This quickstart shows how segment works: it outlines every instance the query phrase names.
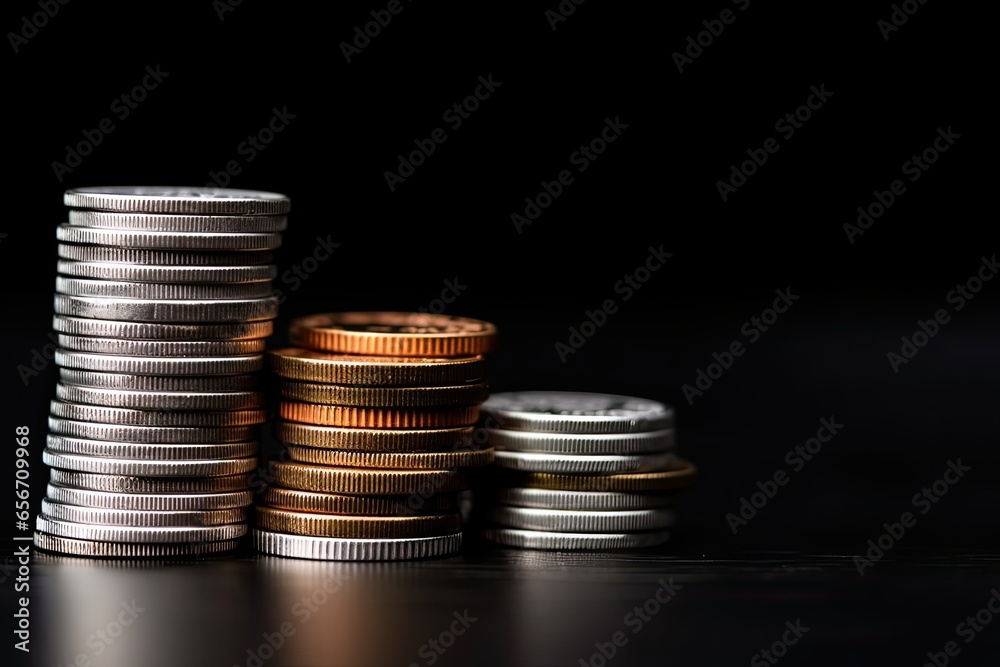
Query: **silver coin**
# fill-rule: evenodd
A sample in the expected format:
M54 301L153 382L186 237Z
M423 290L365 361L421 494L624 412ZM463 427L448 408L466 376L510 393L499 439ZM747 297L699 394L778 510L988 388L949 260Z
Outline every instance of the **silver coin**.
M493 394L481 407L482 412L494 421L493 427L506 429L547 432L592 434L631 433L666 429L674 426L674 409L668 405L647 399L595 393L530 391Z
M63 419L88 422L97 422L116 425L182 427L187 426L202 427L243 426L265 423L266 417L264 410L197 411L145 410L77 404L53 400L49 403L51 416Z
M274 297L239 300L161 300L82 297L56 294L54 301L55 314L74 317L145 322L202 322L217 323L240 322L273 319L277 316L279 300Z
M495 505L489 509L489 517L496 524L520 529L576 533L607 533L655 530L671 527L675 523L676 515L671 509L649 509L614 511L590 511L556 510Z
M265 320L253 322L238 322L226 324L189 324L149 323L78 318L55 315L53 319L53 327L56 332L71 335L126 339L185 341L209 341L222 340L227 341L264 339L273 334L273 320Z
M234 540L211 541L173 544L161 544L121 543L72 539L36 532L34 536L34 545L39 549L47 551L77 556L104 558L158 558L208 555L232 551L237 548L238 542Z
M462 533L431 537L398 539L357 539L317 537L287 534L255 529L253 533L256 550L266 554L302 559L336 561L392 561L445 556L458 552L461 546Z
M57 227L57 240L66 243L113 246L138 249L240 251L272 250L281 247L281 233L223 233L201 232L159 232L107 229L73 226L63 223Z
M257 374L243 374L212 376L153 376L109 373L60 368L59 373L60 382L65 384L107 389L153 392L219 392L244 391L256 388L259 382Z
M47 448L54 452L86 456L125 459L150 460L194 460L225 459L255 456L259 453L259 443L255 441L238 443L200 444L143 444L112 442L72 438L49 433L46 440Z
M228 410L258 408L263 408L263 393L259 391L201 392L187 392L139 391L98 388L59 383L56 387L56 396L59 400L82 404L137 409L168 410Z
M261 215L194 215L131 213L85 210L70 210L68 214L69 224L73 226L167 232L214 232L247 233L278 232L287 230L288 216L280 215L267 216Z
M180 511L213 510L249 507L253 502L254 491L248 489L237 491L210 493L166 493L162 494L142 493L121 493L74 488L49 483L46 489L46 496L52 501L65 504L96 508L144 511Z
M583 492L519 487L501 488L496 495L496 500L502 504L543 509L558 510L611 511L657 508L673 505L672 497L665 493L628 493L606 492Z
M235 508L219 510L173 511L141 511L84 507L54 502L43 498L41 508L41 513L53 520L77 523L135 527L208 526L239 523L248 520L248 512L246 508Z
M167 543L175 544L189 542L235 540L248 533L248 523L241 523L216 526L128 527L77 523L50 518L40 513L36 519L36 530L47 534L74 539L124 543L162 544Z
M120 212L144 212L149 213L227 215L283 215L289 212L291 205L290 199L284 194L273 192L207 187L149 186L101 186L69 189L64 194L64 203L67 207Z
M108 280L95 280L71 277L57 276L55 292L75 296L126 299L173 300L239 300L269 297L273 289L269 281L235 284L180 284L137 282L124 282Z
M173 477L224 476L251 472L258 466L258 458L254 456L232 459L204 460L176 460L154 461L131 459L117 459L66 454L43 449L42 456L43 462L53 468L87 473L144 477Z
M234 356L260 354L264 352L266 345L266 339L257 339L237 341L167 341L157 340L153 341L58 334L58 345L66 350L114 355L161 357L199 357Z
M483 528L482 532L486 539L503 545L520 548L542 550L604 550L648 547L664 543L669 540L669 531L658 531L638 533L577 533L542 531L494 527Z
M540 433L499 429L488 429L489 444L495 448L516 451L563 454L630 454L669 451L675 448L674 428L638 433L608 434L578 434Z
M643 472L667 469L677 457L671 453L640 454L632 455L572 455L496 450L495 455L495 462L498 467L522 471L573 474L609 474Z
M235 266L268 265L273 262L273 253L268 251L228 252L194 251L172 251L125 248L110 246L76 245L59 243L57 249L58 257L73 261L166 266L215 266L224 267Z
M175 427L139 426L95 423L62 419L51 416L48 419L49 430L54 433L78 438L119 442L161 444L191 444L241 442L259 440L259 426L239 426L214 428L196 427Z
M62 367L103 372L126 373L141 375L225 375L250 373L260 370L263 366L263 354L251 355L193 358L179 357L144 357L120 355L100 354L57 349L54 356L56 364Z
M96 474L68 470L52 469L50 473L50 483L62 486L98 491L129 494L202 494L246 491L250 481L250 474L241 474L216 477L174 478L161 478L141 477L130 475Z
M87 262L59 260L57 264L57 272L64 275L101 280L158 283L209 284L224 283L254 283L273 280L277 275L276 265L270 264L243 266L166 266L125 264L105 262Z

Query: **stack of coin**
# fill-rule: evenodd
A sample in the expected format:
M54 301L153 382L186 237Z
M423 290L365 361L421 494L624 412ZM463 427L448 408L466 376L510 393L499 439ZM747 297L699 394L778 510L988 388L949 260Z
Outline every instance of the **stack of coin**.
M281 380L275 437L287 446L282 460L272 463L274 484L265 491L262 506L258 506L255 542L259 551L275 555L326 560L396 560L446 555L459 550L462 521L457 494L468 486L461 468L488 465L494 454L474 432L480 405L488 394L482 355L495 345L496 331L492 324L471 319L416 313L366 312L322 314L296 319L291 326L291 342L299 347L269 352L270 368Z
M675 455L674 412L670 406L646 399L591 393L539 391L495 394L481 407L490 445L496 449L496 466L500 469L494 502L488 507L487 520L491 523L482 530L487 539L504 545L530 549L593 550L650 546L666 542L675 519L672 503L673 492L695 483L696 467Z
M249 472L257 467L260 425L265 421L264 400L257 383L267 336L271 334L278 306L270 284L276 273L271 251L279 246L291 201L277 193L205 188L111 187L71 189L64 194L70 222L58 226L59 254L54 323L59 345L55 358L60 373L43 461L53 469L36 526L35 545L46 550L81 556L160 557L215 553L232 549L248 530Z

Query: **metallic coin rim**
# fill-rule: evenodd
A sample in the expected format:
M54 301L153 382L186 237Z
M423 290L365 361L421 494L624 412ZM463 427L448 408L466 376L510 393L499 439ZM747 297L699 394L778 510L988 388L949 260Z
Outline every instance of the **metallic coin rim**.
M244 458L259 455L259 443L255 441L231 443L159 444L114 442L68 437L51 433L46 436L46 447L53 452L101 458L144 460L203 460Z
M235 300L164 300L85 297L56 294L54 298L54 310L55 314L81 318L156 323L213 323L242 323L273 319L277 316L279 303L276 297Z
M66 538L37 531L33 534L35 547L44 551L66 554L77 556L119 558L156 558L174 556L189 556L228 552L236 549L239 543L235 540L228 540L201 542L192 544L182 543L173 544L155 543L122 543Z
M258 505L255 509L255 526L259 529L282 533L320 537L355 539L375 539L428 537L461 531L462 522L461 515L457 512L433 515L389 516L371 516L324 514L295 511Z
M276 484L289 488L301 490L362 495L401 495L424 492L439 493L459 491L467 488L467 480L458 470L387 470L352 468L338 468L291 462L273 462L271 468Z
M54 469L50 473L50 483L77 489L118 493L151 494L205 494L246 491L251 479L249 474L228 475L219 477L172 478L166 477L141 477L132 475L100 474Z
M488 395L488 384L484 382L438 387L369 387L298 381L281 381L279 389L281 397L287 400L319 404L358 407L427 408L462 407L479 405Z
M206 376L165 376L141 375L82 370L78 369L59 368L59 382L69 385L100 389L145 392L257 391L258 379L256 374L241 374Z
M42 454L42 461L52 468L86 473L146 477L217 477L248 473L256 469L259 462L257 456L223 459L167 460L153 460L121 459L106 457L95 457L57 452L44 448Z
M315 560L340 561L374 561L407 560L445 556L457 553L461 547L463 533L425 538L395 539L374 539L366 540L327 538L292 535L254 529L253 533L255 547L259 552L276 556Z
M488 509L489 519L496 524L517 529L575 533L609 533L645 531L666 529L673 526L676 521L676 513L670 509L653 509L602 511L592 511L556 510L520 507L495 504Z
M259 426L204 427L124 426L113 424L67 420L50 416L48 420L49 430L54 433L84 439L151 444L191 444L241 442L257 440Z
M278 416L285 420L318 425L363 428L400 428L404 429L461 427L475 424L479 415L479 408L475 406L452 408L422 409L390 408L369 408L280 401L278 405Z
M459 504L455 494L441 494L424 497L418 494L391 496L369 496L306 491L275 486L268 486L261 495L261 505L294 511L321 514L381 516L416 515L449 513L459 511ZM409 507L410 500L419 502L419 507L413 508ZM428 505L427 511L420 511L423 507Z
M596 475L653 472L667 468L676 462L676 455L670 452L622 455L576 455L498 450L495 457L495 464L501 468L520 471L562 474L583 474Z
M223 525L248 521L249 510L245 508L234 508L218 510L160 511L96 508L66 504L43 498L40 512L51 519L77 523L130 527L186 527Z
M66 486L49 482L45 491L48 498L57 502L94 508L151 511L184 511L247 508L253 504L253 491L246 489L234 491L195 493L136 493L104 491Z
M75 523L58 520L39 514L36 518L36 531L52 535L74 539L124 543L161 544L173 544L200 541L211 542L237 539L248 533L248 523L240 523L217 526L206 526L130 527Z
M262 391L238 391L202 392L180 391L145 391L110 389L58 382L56 386L56 400L95 406L135 409L168 410L199 410L216 411L250 409L259 409L264 407L264 396Z
M493 394L482 406L483 415L493 418L503 429L570 434L596 434L633 433L660 430L674 427L675 412L672 406L649 399L630 396L584 392L554 391L524 391L520 392L505 392ZM571 398L577 396L581 401L605 398L631 400L654 404L663 408L638 412L627 417L616 415L575 415L535 412L501 407L503 403L518 395L537 395L540 399L547 395L557 395Z
M73 226L116 229L128 229L141 231L208 232L233 232L246 233L281 232L287 230L288 220L287 215L217 215L171 214L86 210L75 209L68 212L68 223Z
M569 454L590 455L615 454L620 455L672 451L676 448L675 439L675 429L664 429L646 432L615 434L578 434L544 433L489 428L487 431L490 444L499 450L557 454Z
M266 191L203 187L143 186L102 186L69 189L64 192L63 202L67 207L118 212L167 213L189 214L264 215L283 215L289 213L291 206L291 200L284 194ZM153 190L180 190L199 194L170 196L164 195L142 194L142 189ZM211 197L212 192L228 191L233 197Z
M58 349L55 353L55 363L62 367L93 371L142 375L232 375L252 373L261 370L263 366L263 354L190 357L161 357L105 354Z
M519 486L557 490L631 492L650 491L669 491L688 488L697 482L698 470L694 463L678 457L674 468L665 471L601 475L573 475L531 472L520 473Z
M227 324L214 324L154 323L83 318L60 315L53 315L53 328L55 332L68 335L107 338L176 341L236 341L266 339L273 334L273 320L262 320L250 322L235 322Z
M486 449L445 452L378 452L354 451L295 446L289 446L287 450L291 459L298 462L339 467L399 469L428 469L437 470L449 468L462 468L486 466L494 461L493 449Z
M669 539L670 531L654 531L646 533L608 533L604 534L525 530L499 527L487 527L482 530L483 536L490 541L507 546L526 549L539 550L605 550L649 547L664 543Z
M584 510L607 511L641 509L647 509L673 506L673 497L666 493L636 493L585 491L574 491L521 487L506 487L498 490L495 497L496 502L514 506L554 510Z
M277 419L274 423L275 438L284 443L310 447L333 449L348 449L358 451L451 451L470 448L476 445L473 426L441 429L370 429L323 426L293 422Z
M450 386L483 380L485 360L480 355L445 359L394 357L377 358L370 355L337 355L300 348L281 348L268 351L268 366L275 375L288 379L331 384L397 387L416 386Z

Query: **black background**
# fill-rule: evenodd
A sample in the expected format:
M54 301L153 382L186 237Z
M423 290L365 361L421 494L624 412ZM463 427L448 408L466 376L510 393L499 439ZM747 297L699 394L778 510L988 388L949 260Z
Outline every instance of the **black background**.
M0 257L7 293L3 319L4 429L27 423L32 431L35 505L44 490L40 450L57 371L52 363L25 385L17 370L49 341L56 256L55 225L65 220L62 191L89 185L204 185L232 159L243 165L230 186L284 192L293 202L290 224L277 260L283 272L312 254L319 236L341 245L297 290L287 282L274 345L281 345L291 317L332 310L413 310L430 305L450 280L468 286L444 312L490 320L501 330L500 349L489 359L492 390L561 389L618 393L658 399L676 406L679 449L702 469L701 483L681 497L682 525L659 557L757 560L800 555L842 557L843 568L911 504L911 498L959 458L973 469L893 548L886 561L988 556L996 547L998 397L997 309L1000 281L989 282L960 312L945 297L996 252L990 180L990 86L978 68L988 42L977 35L984 18L945 3L926 3L885 41L876 22L893 12L889 2L842 6L829 3L687 3L677 8L588 1L553 30L544 13L557 3L410 3L348 63L338 45L385 3L270 3L246 1L220 17L211 3L68 4L16 53L5 45L7 194ZM785 464L785 453L815 434L821 418L832 417L845 427L735 536L724 517ZM786 288L801 298L691 405L681 389L741 335L741 327ZM157 65L170 75L61 182L51 166L111 112L110 104ZM905 179L907 191L852 245L842 227L896 178ZM554 348L606 298L616 298L621 309L564 363ZM574 170L575 182L519 234L510 217L563 169ZM886 357L940 307L953 318L896 374ZM770 136L781 148L724 203L715 185ZM383 174L440 126L449 138L392 192ZM736 19L680 73L671 55L727 7ZM949 126L961 138L912 184L900 168ZM608 117L628 126L583 174L570 164L570 154L599 134ZM673 256L626 302L613 286L659 246ZM251 163L238 153L238 144L267 125L276 107L296 116ZM481 75L501 84L457 130L441 119L444 111L473 92ZM775 132L776 121L806 102L813 85L833 94L790 139ZM3 26L12 31L36 5L8 3Z

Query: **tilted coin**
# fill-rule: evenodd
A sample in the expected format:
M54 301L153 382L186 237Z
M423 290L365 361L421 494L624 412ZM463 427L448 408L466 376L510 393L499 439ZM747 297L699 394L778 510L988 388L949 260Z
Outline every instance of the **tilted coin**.
M365 428L442 428L464 426L474 424L478 418L478 407L422 409L370 408L326 405L281 401L278 406L278 413L281 418L291 421L322 425Z
M461 516L457 512L443 515L376 517L309 513L257 506L256 511L256 527L270 531L318 537L373 539L428 537L458 532L462 526Z
M490 527L482 530L483 534L488 540L507 546L530 549L545 550L603 550L648 547L664 543L669 540L669 531L659 531L632 533L576 533L529 530L509 528Z
M416 493L428 495L439 493L459 491L468 487L464 476L456 470L386 470L355 468L339 468L290 462L273 462L272 467L275 483L288 488L329 493L381 495L394 495Z
M695 484L697 477L697 468L689 462L677 457L675 469L665 471L603 475L577 475L542 473L520 473L517 477L518 485L527 487L577 491L601 491L624 492L667 491L689 487Z
M312 315L295 319L289 327L292 344L307 348L339 353L415 357L458 357L478 355L492 351L496 345L497 331L493 324L475 319L436 314L393 312L343 312Z
M302 402L332 405L364 407L436 408L470 406L478 405L488 397L488 385L483 383L438 387L369 387L306 382L297 382L285 381L280 384L280 393L283 398Z
M496 501L501 504L555 510L583 510L608 511L643 509L672 506L673 498L667 493L645 493L583 492L521 487L500 488L496 494Z
M528 391L493 394L482 406L484 414L494 419L500 428L525 431L591 434L628 433L661 430L674 426L674 411L672 407L656 401L625 396L579 392Z
M81 278L148 283L172 283L195 284L231 283L258 283L270 281L277 276L277 267L271 264L244 266L166 266L60 260L57 264L57 273Z
M489 449L431 453L423 452L363 452L292 446L288 448L289 457L296 461L324 465L363 468L416 469L438 470L452 468L475 467L487 465L493 461L493 450Z
M76 351L115 355L164 357L213 356L231 356L259 354L265 350L266 339L234 341L192 341L134 340L58 334L58 344L65 349Z
M273 263L273 253L269 251L222 252L210 251L178 251L126 248L111 246L79 245L59 243L57 249L58 256L63 259L75 261L146 265L181 266L217 266L222 267L252 265L266 265Z
M235 341L264 339L273 334L273 320L249 322L236 322L225 324L203 324L151 323L80 318L55 315L53 319L53 327L56 332L76 336L111 337L109 338L176 341Z
M78 438L133 443L184 444L241 442L258 440L259 426L236 426L212 428L204 427L172 427L121 425L68 420L50 416L48 420L49 430L54 433Z
M90 353L59 349L55 354L55 363L63 367L103 372L126 373L141 375L224 375L249 373L259 370L263 367L263 355L239 355L195 358L175 357L146 357Z
M169 460L159 461L132 459L121 459L67 454L43 449L43 462L53 468L72 471L108 475L122 475L142 477L167 477L226 476L250 472L258 466L258 460L256 456L228 459L198 460Z
M290 199L284 194L272 192L208 187L144 186L102 186L69 189L64 194L64 203L67 207L119 212L130 212L213 215L283 215L288 213L291 207Z
M242 474L213 477L176 478L144 477L129 475L87 473L68 470L52 469L50 473L50 484L87 490L127 494L208 494L246 491L250 481L250 474Z
M151 444L111 442L67 437L50 433L46 438L47 448L54 452L87 456L125 459L170 460L226 459L254 456L259 453L259 444L255 441L249 442L197 444Z
M496 524L520 529L576 533L607 533L658 530L673 526L676 516L672 510L662 509L649 509L614 511L590 511L556 510L495 505L489 509L489 518Z
M67 243L116 246L126 248L144 249L238 251L272 250L281 247L281 233L231 233L199 232L160 232L108 229L73 226L64 223L57 226L57 240Z
M40 513L36 519L36 530L40 532L73 539L146 544L157 543L182 543L187 542L233 540L245 535L249 529L247 523L240 523L217 526L130 527L77 523L54 519Z
M75 226L153 231L196 232L227 232L246 233L277 232L287 229L288 217L283 215L192 215L137 213L128 213L88 210L69 210L68 215L69 224Z
M200 322L223 323L275 319L278 311L278 299L274 297L238 300L162 300L83 297L56 294L54 300L54 313L74 317L145 322Z
M176 511L143 511L82 507L42 499L41 513L52 519L77 523L99 524L113 526L146 527L189 526L206 526L238 523L247 520L248 512L246 508L237 508L218 510Z
M500 429L488 429L488 437L491 445L498 449L516 451L561 454L599 455L604 454L631 454L668 451L675 449L674 428L638 433L606 434L579 434L541 433Z
M50 412L53 417L77 421L96 422L120 425L149 426L192 426L209 427L240 426L262 424L267 420L264 410L195 411L145 410L78 404L52 400L50 404Z
M268 358L271 370L278 376L292 379L335 384L395 387L418 386L452 386L481 380L484 373L484 361L481 355L448 359L439 358L384 357L360 355L331 354L299 348L284 348L269 351Z
M235 540L207 541L172 544L122 543L64 538L36 531L34 535L34 543L37 548L47 551L78 556L109 558L153 558L199 556L223 553L236 549L239 543Z
M46 489L46 497L55 502L86 507L111 509L153 511L179 511L216 510L249 507L253 502L253 491L249 490L209 493L126 493L74 488L50 483Z
M662 453L623 455L571 455L497 450L495 459L497 467L523 471L593 475L598 474L627 473L663 470L672 464L677 457L671 453Z
M59 400L88 405L154 410L231 410L263 407L263 393L258 391L234 391L224 392L138 391L100 388L58 383L56 387L56 396Z
M312 447L361 451L456 451L474 448L478 444L472 427L440 429L368 429L321 426L279 420L275 421L274 432L276 440L291 444Z
M337 514L379 516L403 516L452 513L458 511L457 493L447 493L424 496L420 494L373 496L326 493L297 490L274 486L268 486L262 494L261 501L263 505L295 511L328 514Z
M146 392L225 392L254 390L258 385L258 377L254 374L242 374L211 376L155 376L99 372L59 368L59 381L64 384L106 389Z
M420 538L398 539L344 539L291 535L257 529L253 531L255 548L261 553L285 557L333 561L389 561L436 557L457 553L461 546L462 533L458 532L450 535Z
M108 298L166 300L232 300L261 298L271 296L272 288L270 282L264 281L250 283L228 284L179 284L148 282L127 282L101 279L97 280L73 277L57 276L55 292L73 296Z

